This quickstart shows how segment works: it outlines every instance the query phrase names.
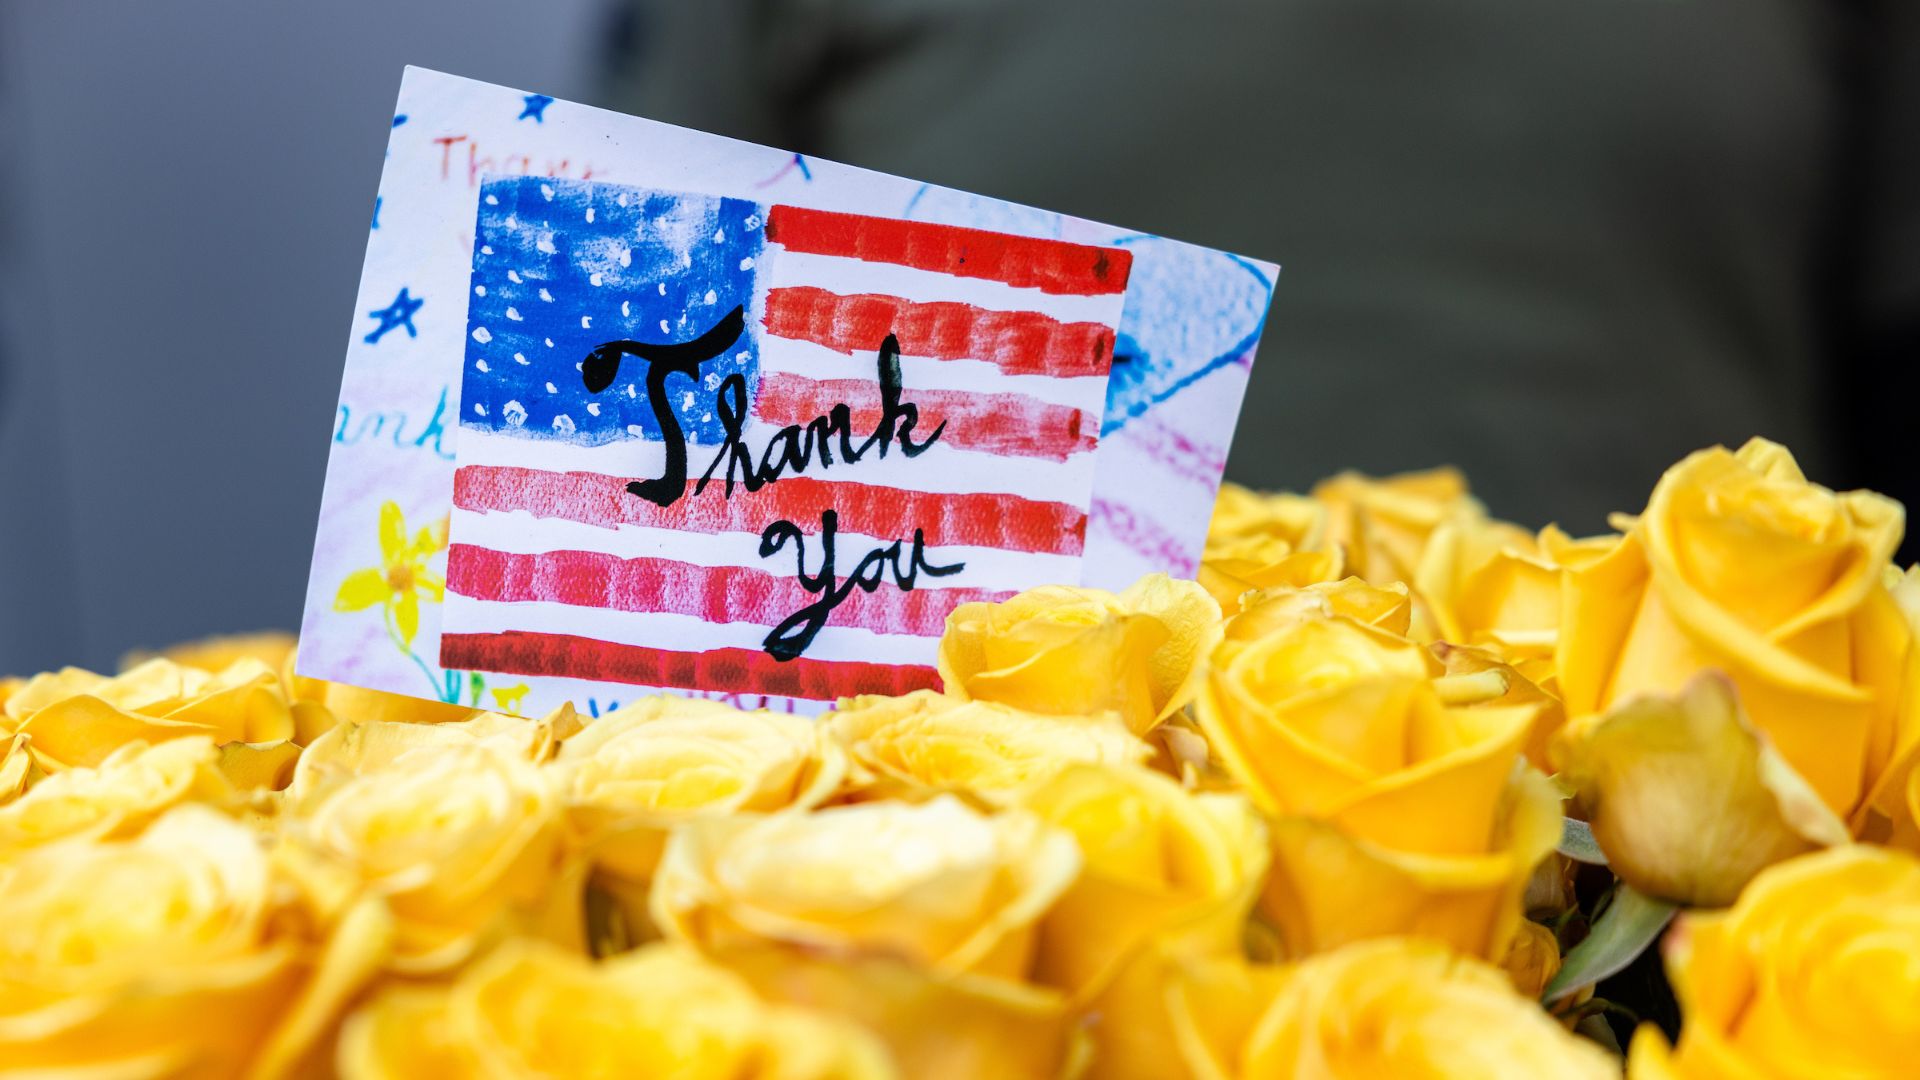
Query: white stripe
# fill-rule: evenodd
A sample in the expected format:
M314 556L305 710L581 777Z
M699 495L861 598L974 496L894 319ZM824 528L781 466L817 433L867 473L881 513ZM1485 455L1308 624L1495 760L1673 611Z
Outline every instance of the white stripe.
M536 518L526 511L482 513L454 507L451 512L450 540L512 554L533 554L563 550L602 552L622 558L662 558L704 567L746 566L784 575L792 574L797 566L791 544L767 560L759 557L759 535L741 532L708 534L632 525L609 529L567 520ZM1080 557L971 546L953 545L926 548L924 562L937 566L964 564L961 572L937 579L921 578L929 587L1016 590L1051 583L1073 583L1079 580ZM836 532L836 571L844 577L870 549L891 544L895 538L879 539L846 532ZM807 571L815 574L820 568L821 551L814 537L819 523L799 523L808 530Z
M900 356L904 400L910 401L915 388L1023 395L1045 402L1075 407L1099 417L1104 412L1107 376L1063 376L1043 374L1009 374L990 362L978 360L951 360L906 355ZM775 336L762 330L758 333L762 371L790 373L813 379L859 379L877 383L877 354L849 355L814 342Z
M712 624L699 617L672 613L635 613L544 602L503 603L479 601L448 592L443 620L446 632L491 634L517 631L586 637L613 643L692 653L731 647L760 651L771 628L744 623ZM880 634L858 628L830 624L815 636L804 653L808 659L933 666L938 652L938 638Z
M700 691L558 677L502 674L497 681L503 683L523 682L531 689L530 700L545 703L571 702L583 716L603 716L617 707L648 697L661 695L719 700L747 709L767 708L773 711L808 716L817 715L830 707L831 702L819 702L774 695L738 694L717 690ZM494 703L488 698L481 703L490 706Z
M942 441L910 460L894 444L883 459L876 449L851 466L841 461L836 448L834 463L823 467L817 459L803 472L782 474L826 481L840 481L940 494L996 493L1084 508L1089 504L1096 456L1091 450L1073 454L1064 461L1016 458L953 447ZM665 443L633 437L598 447L582 447L545 438L520 437L467 429L461 432L458 448L459 464L532 468L555 472L592 472L628 478L656 478L665 468ZM718 445L689 445L686 465L690 482L696 483L718 456ZM757 465L769 441L781 428L756 422L745 430L745 442ZM713 473L713 484L725 481L725 462ZM855 445L865 436L855 432Z
M866 294L892 295L914 302L957 302L995 311L1029 311L1043 314L1063 323L1090 322L1117 327L1124 298L1120 293L1091 296L1049 294L1036 288L1016 287L1000 282L847 257L794 252L775 244L768 246L763 280L768 288L813 286L843 295Z

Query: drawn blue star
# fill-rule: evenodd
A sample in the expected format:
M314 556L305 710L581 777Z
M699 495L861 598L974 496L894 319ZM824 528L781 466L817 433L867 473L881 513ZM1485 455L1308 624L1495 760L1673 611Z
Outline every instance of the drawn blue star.
M393 118L392 123L392 127L396 128L407 122L409 118L407 114L396 114Z
M383 197L376 196L375 206L373 212L371 223L371 228L375 230L380 228L379 217L383 202Z
M524 96L524 106L522 111L516 119L522 120L531 118L540 123L544 122L544 109L554 101L552 97L540 94L529 94Z
M363 338L369 344L375 344L387 333L395 328L404 327L410 337L418 337L412 318L425 302L421 299L411 298L408 289L403 286L390 307L367 312L368 316L379 320L381 324Z

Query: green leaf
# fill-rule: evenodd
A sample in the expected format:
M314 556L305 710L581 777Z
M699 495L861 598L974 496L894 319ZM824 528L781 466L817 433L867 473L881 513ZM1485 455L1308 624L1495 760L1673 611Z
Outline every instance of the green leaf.
M1678 905L1644 896L1621 882L1616 888L1611 902L1594 923L1587 937L1565 955L1561 969L1544 991L1541 999L1549 1004L1584 986L1596 983L1624 969L1658 937L1678 909Z
M1608 861L1587 823L1567 817L1563 822L1563 835L1557 847L1559 853L1578 862L1592 865L1605 866Z

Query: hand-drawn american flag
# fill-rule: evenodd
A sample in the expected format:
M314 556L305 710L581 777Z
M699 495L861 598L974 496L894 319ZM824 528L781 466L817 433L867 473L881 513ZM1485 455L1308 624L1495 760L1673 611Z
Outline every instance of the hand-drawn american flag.
M1126 251L932 224L586 182L515 176L483 184L476 230L440 661L444 667L670 688L764 694L811 700L939 685L932 663L946 614L961 602L1002 598L1034 584L1077 582L1105 387L1130 263ZM856 463L814 461L755 491L724 491L725 462L702 493L694 490L725 435L715 398L728 375L742 376L751 406L743 441L756 462L777 433L849 404L856 446L882 415L876 359L888 334L899 343L903 399L918 406L917 442L946 427L922 455L869 452ZM761 530L783 518L807 533L805 572L819 573L821 513L836 512L835 572L843 580L867 551L924 534L928 564L965 567L902 591L889 576L873 593L855 590L798 658L778 660L762 647L770 629L819 597L801 586L792 546L762 557ZM745 309L745 331L695 379L671 375L666 396L688 440L686 493L664 508L628 491L629 482L662 476L667 448L646 391L646 364L628 358L609 387L588 389L582 361L606 341L684 342L702 335L738 305Z

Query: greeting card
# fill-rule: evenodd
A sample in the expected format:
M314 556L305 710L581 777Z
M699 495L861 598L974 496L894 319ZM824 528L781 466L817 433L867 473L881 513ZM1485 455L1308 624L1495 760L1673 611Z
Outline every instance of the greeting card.
M1191 575L1277 268L1231 255L450 76L409 68L403 83L372 227L329 465L299 660L302 673L390 691L533 712L569 699L590 713L657 689L728 697L742 704L808 710L841 695L938 685L932 657L950 609L1048 582L1119 587L1145 571Z

